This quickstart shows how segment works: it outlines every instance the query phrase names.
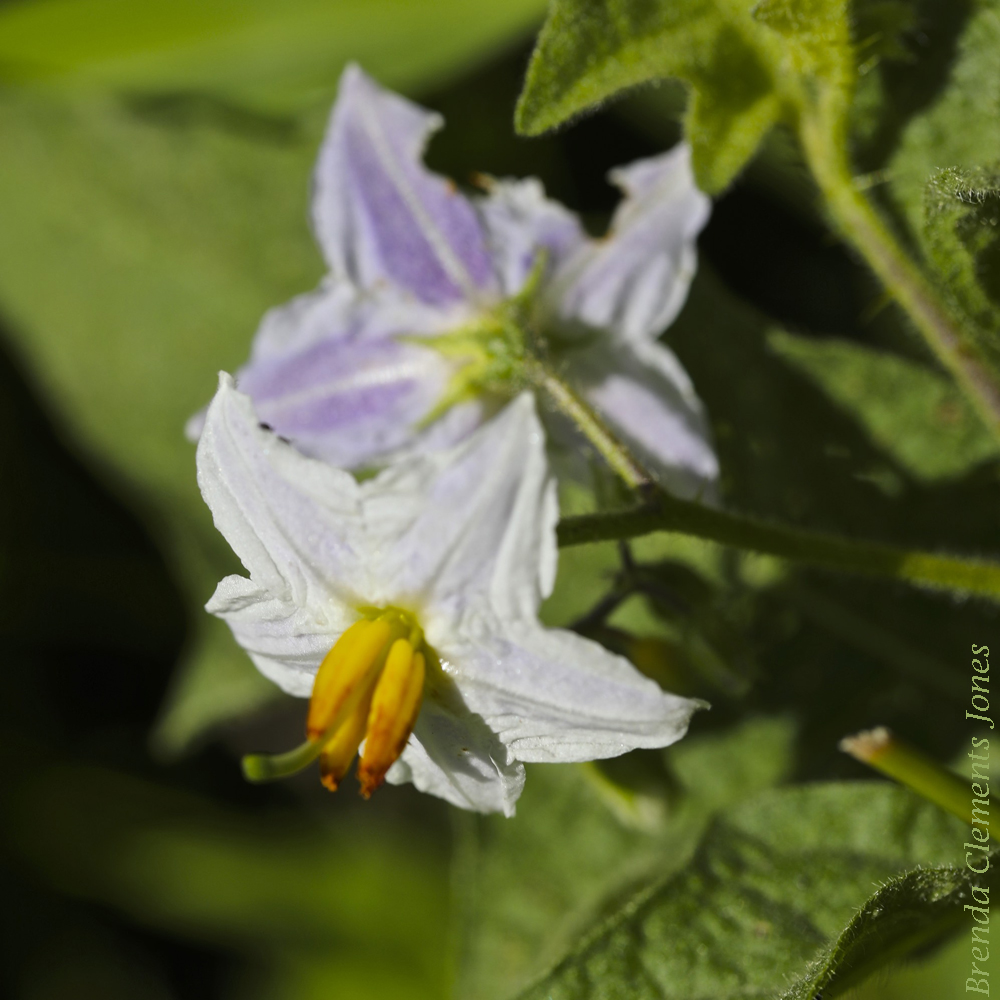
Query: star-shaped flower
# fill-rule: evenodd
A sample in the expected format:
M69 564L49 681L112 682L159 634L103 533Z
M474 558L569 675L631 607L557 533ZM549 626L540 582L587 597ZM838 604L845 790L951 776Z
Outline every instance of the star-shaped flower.
M335 789L364 740L358 773L364 795L383 781L406 782L464 808L511 813L524 781L523 761L581 761L618 755L635 747L663 747L682 737L698 702L665 693L624 659L574 633L542 627L537 618L539 602L552 586L556 565L554 484L548 472L543 432L530 393L518 396L500 413L453 448L407 458L365 481L301 453L259 423L251 400L224 374L207 414L198 449L198 480L218 526L250 574L222 579L207 609L226 620L260 671L292 695L311 697L306 744L282 758L249 758L248 775L274 777L319 758L324 783Z
M694 185L687 146L613 171L610 178L626 192L605 239L589 239L573 214L546 197L538 180L491 181L488 196L472 201L422 165L422 151L441 118L380 87L353 65L345 71L315 174L312 214L315 232L331 270L319 289L267 314L257 335L249 363L236 375L241 389L252 397L260 417L304 452L345 468L376 467L404 452L430 450L457 442L500 407L504 394L486 390L497 359L467 351L478 335L490 332L498 311L536 280L528 308L554 362L671 492L688 498L711 492L718 468L700 401L677 358L655 339L682 308L695 267L694 239L709 215L709 201Z

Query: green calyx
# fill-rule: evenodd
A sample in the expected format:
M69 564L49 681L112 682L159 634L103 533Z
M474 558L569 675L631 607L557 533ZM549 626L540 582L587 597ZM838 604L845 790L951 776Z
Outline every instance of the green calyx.
M421 421L421 427L429 426L456 404L483 395L506 399L515 395L531 382L528 373L532 362L543 351L535 318L538 291L546 268L547 254L540 250L522 290L479 316L473 322L446 333L431 337L410 336L401 339L433 349L456 363L456 369L439 401Z

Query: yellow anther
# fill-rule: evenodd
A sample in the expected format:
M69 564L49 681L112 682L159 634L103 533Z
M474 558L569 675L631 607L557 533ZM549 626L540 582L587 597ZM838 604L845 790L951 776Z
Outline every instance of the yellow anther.
M243 758L243 771L250 781L265 781L294 774L319 758L322 783L331 790L336 790L365 740L365 751L357 772L365 799L383 782L386 771L403 751L418 714L425 675L425 655L414 650L423 644L423 632L411 613L391 607L359 609L367 616L346 630L323 659L315 679L308 712L306 742L291 751L275 755L252 754Z
M336 791L349 768L365 735L372 698L372 689L361 701L346 721L342 724L333 737L324 747L319 759L321 783L331 791Z
M365 747L357 773L363 797L367 798L381 785L388 770L402 752L416 721L422 696L425 674L425 659L422 653L414 651L410 642L399 638L393 645L374 691L368 716Z
M317 673L313 688L307 720L307 737L313 741L320 740L338 725L338 716L352 712L364 694L362 688L366 680L373 680L369 675L386 649L392 635L392 627L388 621L381 619L374 621L360 621L349 628L325 657Z

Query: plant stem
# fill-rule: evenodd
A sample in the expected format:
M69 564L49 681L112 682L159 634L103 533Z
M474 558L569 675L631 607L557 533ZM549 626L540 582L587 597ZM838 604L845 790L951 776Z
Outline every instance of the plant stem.
M904 785L946 811L970 824L973 820L972 805L973 793L967 781L900 739L883 726L842 739L839 746L842 751ZM980 811L989 824L989 808ZM995 835L989 825L990 836Z
M858 542L830 535L779 525L681 500L660 493L655 500L628 510L591 514L565 519L558 525L558 540L561 547L603 541L637 537L659 531L665 531L691 535L723 544L829 568L891 578L935 588L979 593L1000 602L1000 563L944 556L872 543Z
M533 385L542 391L559 412L568 417L628 487L637 490L648 487L654 483L653 477L618 439L597 413L564 381L542 361L534 360L526 366L528 376Z
M940 363L950 371L988 429L1000 440L1000 385L982 363L975 349L964 335L959 324L920 269L903 250L888 227L867 199L855 186L846 158L819 125L804 120L800 132L806 157L832 216L846 238L862 255L886 288L906 312Z
M973 592L1000 601L1000 563L949 557L873 543L857 542L831 535L783 526L674 498L658 488L653 478L585 401L539 359L527 365L528 378L581 431L627 485L652 497L645 503L631 509L572 517L559 522L557 535L560 547L610 540L622 540L661 531L681 533L748 550L838 570L880 576L941 589Z

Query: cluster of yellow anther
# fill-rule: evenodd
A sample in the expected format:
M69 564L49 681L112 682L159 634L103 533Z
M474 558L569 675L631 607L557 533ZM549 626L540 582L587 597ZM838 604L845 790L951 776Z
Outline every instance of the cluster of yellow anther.
M276 756L253 755L244 759L244 773L252 780L268 780L293 773L319 757L322 783L331 790L337 790L364 740L364 748L357 770L361 794L366 798L383 783L386 773L404 749L419 712L427 669L422 633L410 614L393 609L367 616L347 629L322 661L314 682L307 720L307 743L289 753Z
M328 789L336 791L364 739L365 747L356 773L365 799L383 782L386 772L402 752L415 722L423 691L426 668L425 655L419 651L420 633L402 614L388 612L373 620L361 620L348 629L325 657L315 679L307 722L307 739L324 743L320 756L321 780Z

